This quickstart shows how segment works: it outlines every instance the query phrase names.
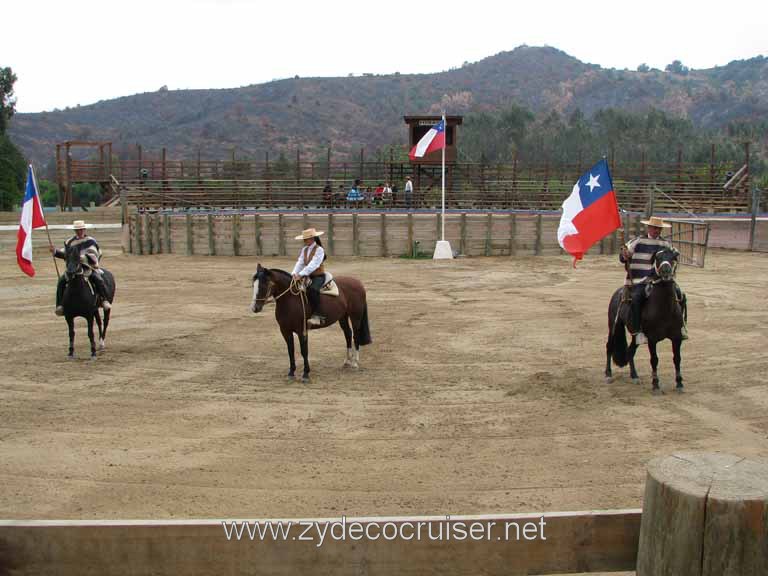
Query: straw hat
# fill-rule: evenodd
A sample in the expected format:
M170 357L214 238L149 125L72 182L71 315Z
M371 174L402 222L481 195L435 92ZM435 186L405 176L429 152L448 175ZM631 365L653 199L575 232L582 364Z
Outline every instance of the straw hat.
M314 228L309 228L302 231L302 234L295 237L296 240L302 240L312 238L323 235L325 233L322 231L318 231Z
M81 220L74 220L73 225L72 224L71 229L76 230L89 228L90 226L85 223L85 221Z
M664 222L662 218L655 216L651 216L649 220L641 220L641 223L650 226L661 228L671 228L671 224Z

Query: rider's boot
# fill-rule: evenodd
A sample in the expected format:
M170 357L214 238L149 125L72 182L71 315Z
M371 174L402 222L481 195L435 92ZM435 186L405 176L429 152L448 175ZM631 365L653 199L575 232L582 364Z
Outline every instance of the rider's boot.
M91 280L94 285L97 292L101 298L101 306L105 311L111 309L111 304L108 299L108 295L107 291L106 286L103 279L98 272L94 271L91 275Z
M318 326L322 325L325 319L319 312L319 304L320 296L316 289L310 286L307 291L308 298L312 314L310 318L308 319L307 324L311 326Z
M62 303L64 290L66 285L66 276L62 275L59 279L57 286L56 295L56 301L55 314L58 316L64 316L64 311Z

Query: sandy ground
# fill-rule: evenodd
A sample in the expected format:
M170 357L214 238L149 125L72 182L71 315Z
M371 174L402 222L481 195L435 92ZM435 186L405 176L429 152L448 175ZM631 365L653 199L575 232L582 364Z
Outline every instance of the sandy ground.
M68 362L66 323L53 315L54 273L49 261L38 261L39 276L27 280L9 254L0 264L0 395L0 518L273 518L492 513L641 507L646 461L682 449L724 451L752 457L768 455L768 408L765 289L768 284L768 255L710 251L706 269L682 269L679 279L689 294L691 339L683 345L683 369L688 392L675 395L670 344L660 345L663 396L651 396L647 351L638 353L642 385L633 385L624 369L610 385L603 378L607 301L624 273L614 257L591 256L574 271L567 257L461 259L450 263L396 259L345 259L332 262L332 272L359 276L368 288L373 344L362 350L360 371L342 370L345 340L337 327L311 333L312 382L287 381L287 354L270 307L258 316L248 312L254 258L107 255L105 265L115 273L119 288L105 354L89 362L84 322L78 319L77 360ZM289 259L265 259L267 266L291 268Z

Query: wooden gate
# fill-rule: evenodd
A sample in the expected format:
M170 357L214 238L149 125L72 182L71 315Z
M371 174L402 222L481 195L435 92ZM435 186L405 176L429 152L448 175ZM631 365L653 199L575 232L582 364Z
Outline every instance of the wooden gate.
M672 226L671 233L669 237L672 244L680 253L679 262L683 264L700 267L704 267L710 228L710 223L698 220L689 220L669 219L668 221Z

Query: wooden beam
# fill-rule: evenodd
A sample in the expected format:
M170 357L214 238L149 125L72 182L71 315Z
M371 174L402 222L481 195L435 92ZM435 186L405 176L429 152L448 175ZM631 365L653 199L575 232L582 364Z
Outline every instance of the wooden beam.
M202 573L263 575L328 574L350 576L359 574L413 576L436 573L447 576L473 574L496 575L550 574L634 570L640 526L640 509L615 511L473 516L437 517L346 518L293 520L284 539L249 540L247 530L240 541L227 537L222 522L216 520L96 521L0 521L0 535L4 564L25 573L69 576L106 573L123 575L143 574L183 576ZM301 535L314 541L300 541ZM326 534L321 544L319 534Z

